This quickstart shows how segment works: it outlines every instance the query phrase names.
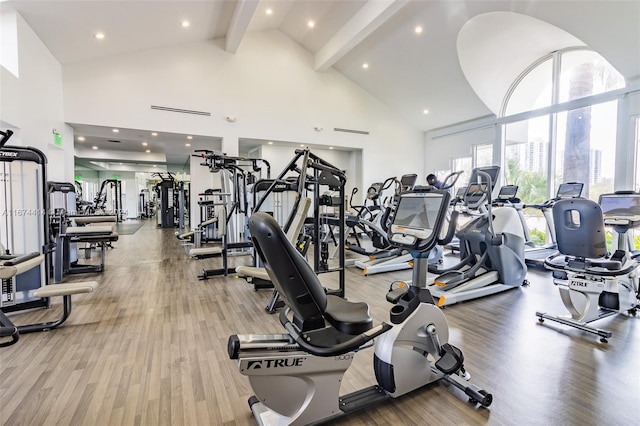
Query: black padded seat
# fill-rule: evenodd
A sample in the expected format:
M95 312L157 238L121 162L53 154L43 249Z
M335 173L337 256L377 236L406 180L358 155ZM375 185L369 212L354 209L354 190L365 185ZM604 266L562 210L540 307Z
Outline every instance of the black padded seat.
M327 321L338 330L343 333L351 335L357 335L370 330L373 326L373 321L369 314L369 307L366 303L360 302L351 302L334 295L327 295L327 304L324 312L324 316Z
M316 320L323 317L334 329L341 333L351 335L357 335L369 330L373 327L373 322L369 314L369 309L366 303L348 301L334 295L327 295L324 288L311 267L301 254L297 251L273 217L263 212L256 212L249 218L249 226L255 249L264 262L266 270L272 282L287 306L293 311L296 324L302 325L303 331L311 331L307 326L317 329L322 328L325 324L319 324Z
M550 269L561 270L584 271L597 276L614 276L630 272L627 268L633 268L633 264L628 262L628 256L616 256L616 253L608 258L605 227L601 208L599 204L592 200L580 198L557 200L552 209L559 255L545 259L545 265Z

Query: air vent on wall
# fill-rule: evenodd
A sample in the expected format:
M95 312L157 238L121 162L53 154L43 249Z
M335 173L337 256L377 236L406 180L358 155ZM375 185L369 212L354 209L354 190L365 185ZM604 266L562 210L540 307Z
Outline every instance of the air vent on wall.
M337 132L341 132L352 133L356 134L369 135L369 133L368 131L364 131L349 129L337 128L332 129Z
M211 116L211 113L209 112L190 110L174 108L161 106L151 105L151 109L164 111L195 115L210 116Z

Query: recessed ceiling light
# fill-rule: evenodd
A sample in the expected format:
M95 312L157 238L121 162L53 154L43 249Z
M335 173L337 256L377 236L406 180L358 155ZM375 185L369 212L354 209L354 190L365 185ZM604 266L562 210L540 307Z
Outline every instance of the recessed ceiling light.
M334 149L331 145L331 147L329 147L329 150L333 150Z
M105 34L101 32L97 32L93 34L93 37L96 39L101 40L105 38Z
M144 152L148 153L152 152L148 149Z
M425 114L425 115L429 113L429 110L427 109L423 109L422 113Z
M271 15L273 14L273 10L271 8L267 8L269 9L266 9L265 13L267 14L265 15Z
M315 26L315 22L313 20L309 20L307 24L309 28L314 28Z
M96 150L99 148L97 146L93 146L92 149Z
M78 139L77 140L82 142L85 141L85 137L81 136L80 136L76 138Z
M273 142L271 141L268 142L269 145L273 145Z
M185 146L189 147L192 145L190 143L186 143Z
M421 34L423 31L423 27L419 25L414 28L414 32L417 34Z
M119 133L119 129L114 129L116 128L112 129L112 132L117 133Z
M192 140L193 138L193 136L189 136L191 135L187 136L187 139Z
M121 163L120 161L119 165L123 165L122 161Z
M363 69L367 69L369 68L369 64L367 63L363 63L362 65Z
M143 147L144 146L147 146L149 144L146 142L142 142Z
M190 26L190 22L186 20L184 20L181 22L181 26L184 28L188 28Z
M300 144L300 147L304 147L305 145L304 144Z
M152 136L156 136L159 135L155 132L152 132L151 134Z
M154 168L157 167L155 164L153 166Z

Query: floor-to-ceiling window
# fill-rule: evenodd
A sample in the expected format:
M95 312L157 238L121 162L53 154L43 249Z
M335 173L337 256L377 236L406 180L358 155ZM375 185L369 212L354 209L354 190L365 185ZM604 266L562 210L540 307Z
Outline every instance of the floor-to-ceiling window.
M640 192L640 117L636 117L635 122L635 172L634 187L636 192ZM635 249L640 249L640 229L634 229L633 232L634 237Z
M635 168L636 172L634 181L635 191L640 192L640 117L637 117L635 121L635 138L636 144L635 142L636 150L635 148L636 153Z
M582 196L596 200L600 194L613 191L615 166L617 110L617 100L583 106L541 115L531 113L531 117L506 123L503 130L505 149L504 153L505 181L519 186L519 196L525 204L536 204L553 197L561 183L571 181L585 184ZM502 107L502 116L507 118L515 114L527 116L527 112L584 98L624 87L625 83L620 74L598 54L592 50L580 48L555 52L539 60L521 75L508 92ZM526 209L525 214L533 235L541 239L546 226L538 210Z

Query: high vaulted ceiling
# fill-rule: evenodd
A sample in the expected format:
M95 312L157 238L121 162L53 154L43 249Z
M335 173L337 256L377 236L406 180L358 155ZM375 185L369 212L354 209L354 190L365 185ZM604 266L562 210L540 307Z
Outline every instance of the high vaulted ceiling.
M236 53L246 32L279 30L308 50L313 55L315 71L320 72L332 67L397 112L418 129L426 131L494 113L477 97L478 88L471 87L461 68L458 36L463 26L476 16L495 11L520 13L556 26L573 37L559 41L558 48L565 47L567 40L577 40L599 52L628 80L640 77L640 0L565 1L405 0L237 0L182 1L0 1L0 11L17 10L58 60L64 65L118 54L224 37L226 51ZM500 60L509 65L509 58L519 54L518 63L532 63L537 57L523 58L536 50L517 42L518 30L515 21L513 27L491 28L476 32L492 61L497 62L493 69L500 69ZM95 136L95 143L109 144L110 129L83 129ZM100 31L107 35L100 44L90 36ZM511 82L518 75L497 76ZM533 38L529 35L521 43L530 43ZM179 24L186 19L190 25L186 28ZM504 37L512 37L507 44Z

